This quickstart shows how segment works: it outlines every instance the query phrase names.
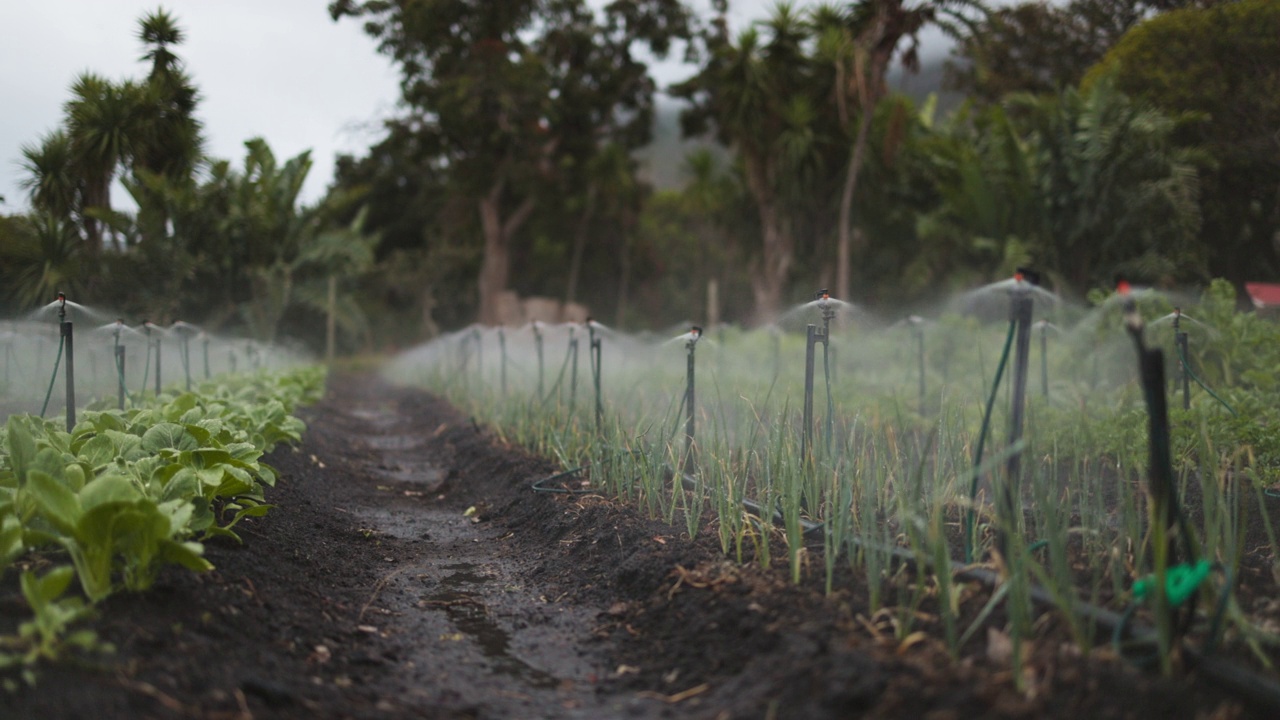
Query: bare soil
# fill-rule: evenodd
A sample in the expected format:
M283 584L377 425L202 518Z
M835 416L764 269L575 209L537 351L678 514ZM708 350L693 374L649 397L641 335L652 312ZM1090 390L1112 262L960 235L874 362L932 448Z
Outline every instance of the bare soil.
M507 445L438 399L419 391L387 386L371 375L333 376L326 400L303 412L310 428L301 447L277 449L268 459L282 474L267 499L277 506L268 516L242 524L243 545L211 542L206 553L217 569L201 576L172 568L146 594L113 596L94 625L116 648L115 654L42 668L37 686L0 696L0 718L933 718L1230 718L1265 717L1185 670L1166 680L1132 668L1102 648L1082 657L1050 615L1043 616L1022 683L1015 683L997 613L956 660L947 653L938 619L923 605L910 633L894 632L905 616L895 608L873 614L857 577L843 573L832 595L823 593L821 559L815 555L804 582L792 585L784 572L729 562L708 530L691 541L682 529L645 519L637 510L596 496L533 493L529 485L555 471L553 464ZM11 574L0 587L0 625L9 630L25 612ZM971 617L986 600L976 589L963 600Z

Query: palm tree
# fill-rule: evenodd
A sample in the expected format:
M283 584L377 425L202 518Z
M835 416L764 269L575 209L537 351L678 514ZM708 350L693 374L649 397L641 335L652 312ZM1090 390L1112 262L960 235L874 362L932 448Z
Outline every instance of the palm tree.
M85 212L84 223L90 253L100 252L103 246L102 227L88 210L100 207L105 213L111 210L110 187L118 169L132 158L135 142L140 134L145 94L141 87L128 81L118 85L92 73L82 73L72 85L73 98L66 103L67 130L73 158L72 165L81 182L81 205Z
M827 4L813 11L812 21L820 37L820 51L834 71L831 95L846 136L853 132L839 206L836 292L839 297L849 297L852 253L865 248L853 248L853 200L864 161L875 107L887 94L887 73L894 59L898 58L906 69L913 72L919 69L919 32L932 24L952 36L958 35L959 26L973 27L973 16L987 13L982 0L856 0L843 8ZM904 39L908 43L904 50L899 48ZM853 124L856 113L856 131Z
M0 257L5 267L5 276L9 285L7 292L20 308L35 307L53 298L58 291L76 295L81 288L81 267L83 244L75 226L69 219L43 211L37 211L28 217L15 219L13 236L0 250Z
M780 3L764 25L769 34L766 40L755 27L742 32L735 42L729 40L721 24L717 35L708 39L714 55L699 75L673 88L673 93L693 101L695 106L682 117L686 135L698 135L713 125L720 141L738 152L746 186L756 206L762 237L761 254L752 270L752 287L757 322L768 323L777 317L795 254L793 223L788 202L805 192L799 180L805 165L813 160L817 143L812 131L816 105L811 64L805 53L806 26L791 4Z
M58 217L69 218L79 209L79 180L73 170L73 157L70 138L64 130L56 130L46 135L38 145L24 145L21 149L23 157L22 167L29 175L20 185L29 192L32 207Z
M134 139L132 171L136 179L145 173L159 174L172 184L190 184L203 150L202 124L193 116L200 99L191 79L184 71L181 61L171 48L184 42L185 36L172 15L162 9L141 17L137 36L147 50L141 59L151 63L151 70L144 85L145 99L142 106L143 114L138 136ZM168 223L169 217L160 198L149 193L145 183L139 185L139 219L143 228L164 228ZM155 232L140 232L141 242L146 242Z

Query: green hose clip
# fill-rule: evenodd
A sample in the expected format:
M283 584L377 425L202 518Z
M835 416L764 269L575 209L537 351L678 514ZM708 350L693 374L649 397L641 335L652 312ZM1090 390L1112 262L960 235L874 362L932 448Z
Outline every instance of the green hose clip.
M1181 606L1191 597L1207 577L1212 568L1212 563L1206 560L1201 560L1191 564L1180 564L1167 569L1165 575L1165 594L1171 606L1176 607ZM1132 588L1135 600L1141 602L1152 595L1155 588L1155 576L1151 575L1136 581Z

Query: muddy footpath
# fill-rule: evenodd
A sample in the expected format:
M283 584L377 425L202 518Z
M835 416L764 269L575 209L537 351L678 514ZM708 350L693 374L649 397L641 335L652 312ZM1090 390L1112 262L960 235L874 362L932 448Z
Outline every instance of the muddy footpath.
M1132 669L1102 648L1083 656L1049 627L1037 643L1020 690L1000 649L999 617L953 660L934 616L917 618L920 631L898 640L893 609L873 614L856 576L842 575L830 596L823 592L822 561L815 554L804 583L792 585L784 568L739 565L724 557L708 523L696 538L597 495L534 493L529 485L556 472L553 463L525 454L426 392L389 386L370 373L331 376L327 398L301 412L310 427L301 446L279 448L267 459L281 474L266 499L276 506L267 517L241 523L242 545L218 539L206 547L216 570L200 575L168 568L148 593L111 596L93 625L116 652L42 669L36 686L0 695L0 718L806 718L1252 718L1249 708L1185 673L1167 680ZM0 616L23 611L14 582L0 586ZM986 601L977 595L964 601L975 610Z

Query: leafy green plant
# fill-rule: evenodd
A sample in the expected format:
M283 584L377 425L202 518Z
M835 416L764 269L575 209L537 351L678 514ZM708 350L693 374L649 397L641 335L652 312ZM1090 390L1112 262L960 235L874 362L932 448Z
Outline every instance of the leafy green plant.
M30 685L36 684L35 666L42 661L57 661L69 650L113 652L111 644L100 642L96 633L88 629L69 631L72 625L90 616L93 610L78 597L63 597L76 573L70 566L59 566L38 577L34 571L25 571L20 578L21 591L33 612L33 618L20 624L17 634L13 636L0 636L0 673L17 669L23 681ZM17 683L11 678L3 678L5 690L16 691Z

